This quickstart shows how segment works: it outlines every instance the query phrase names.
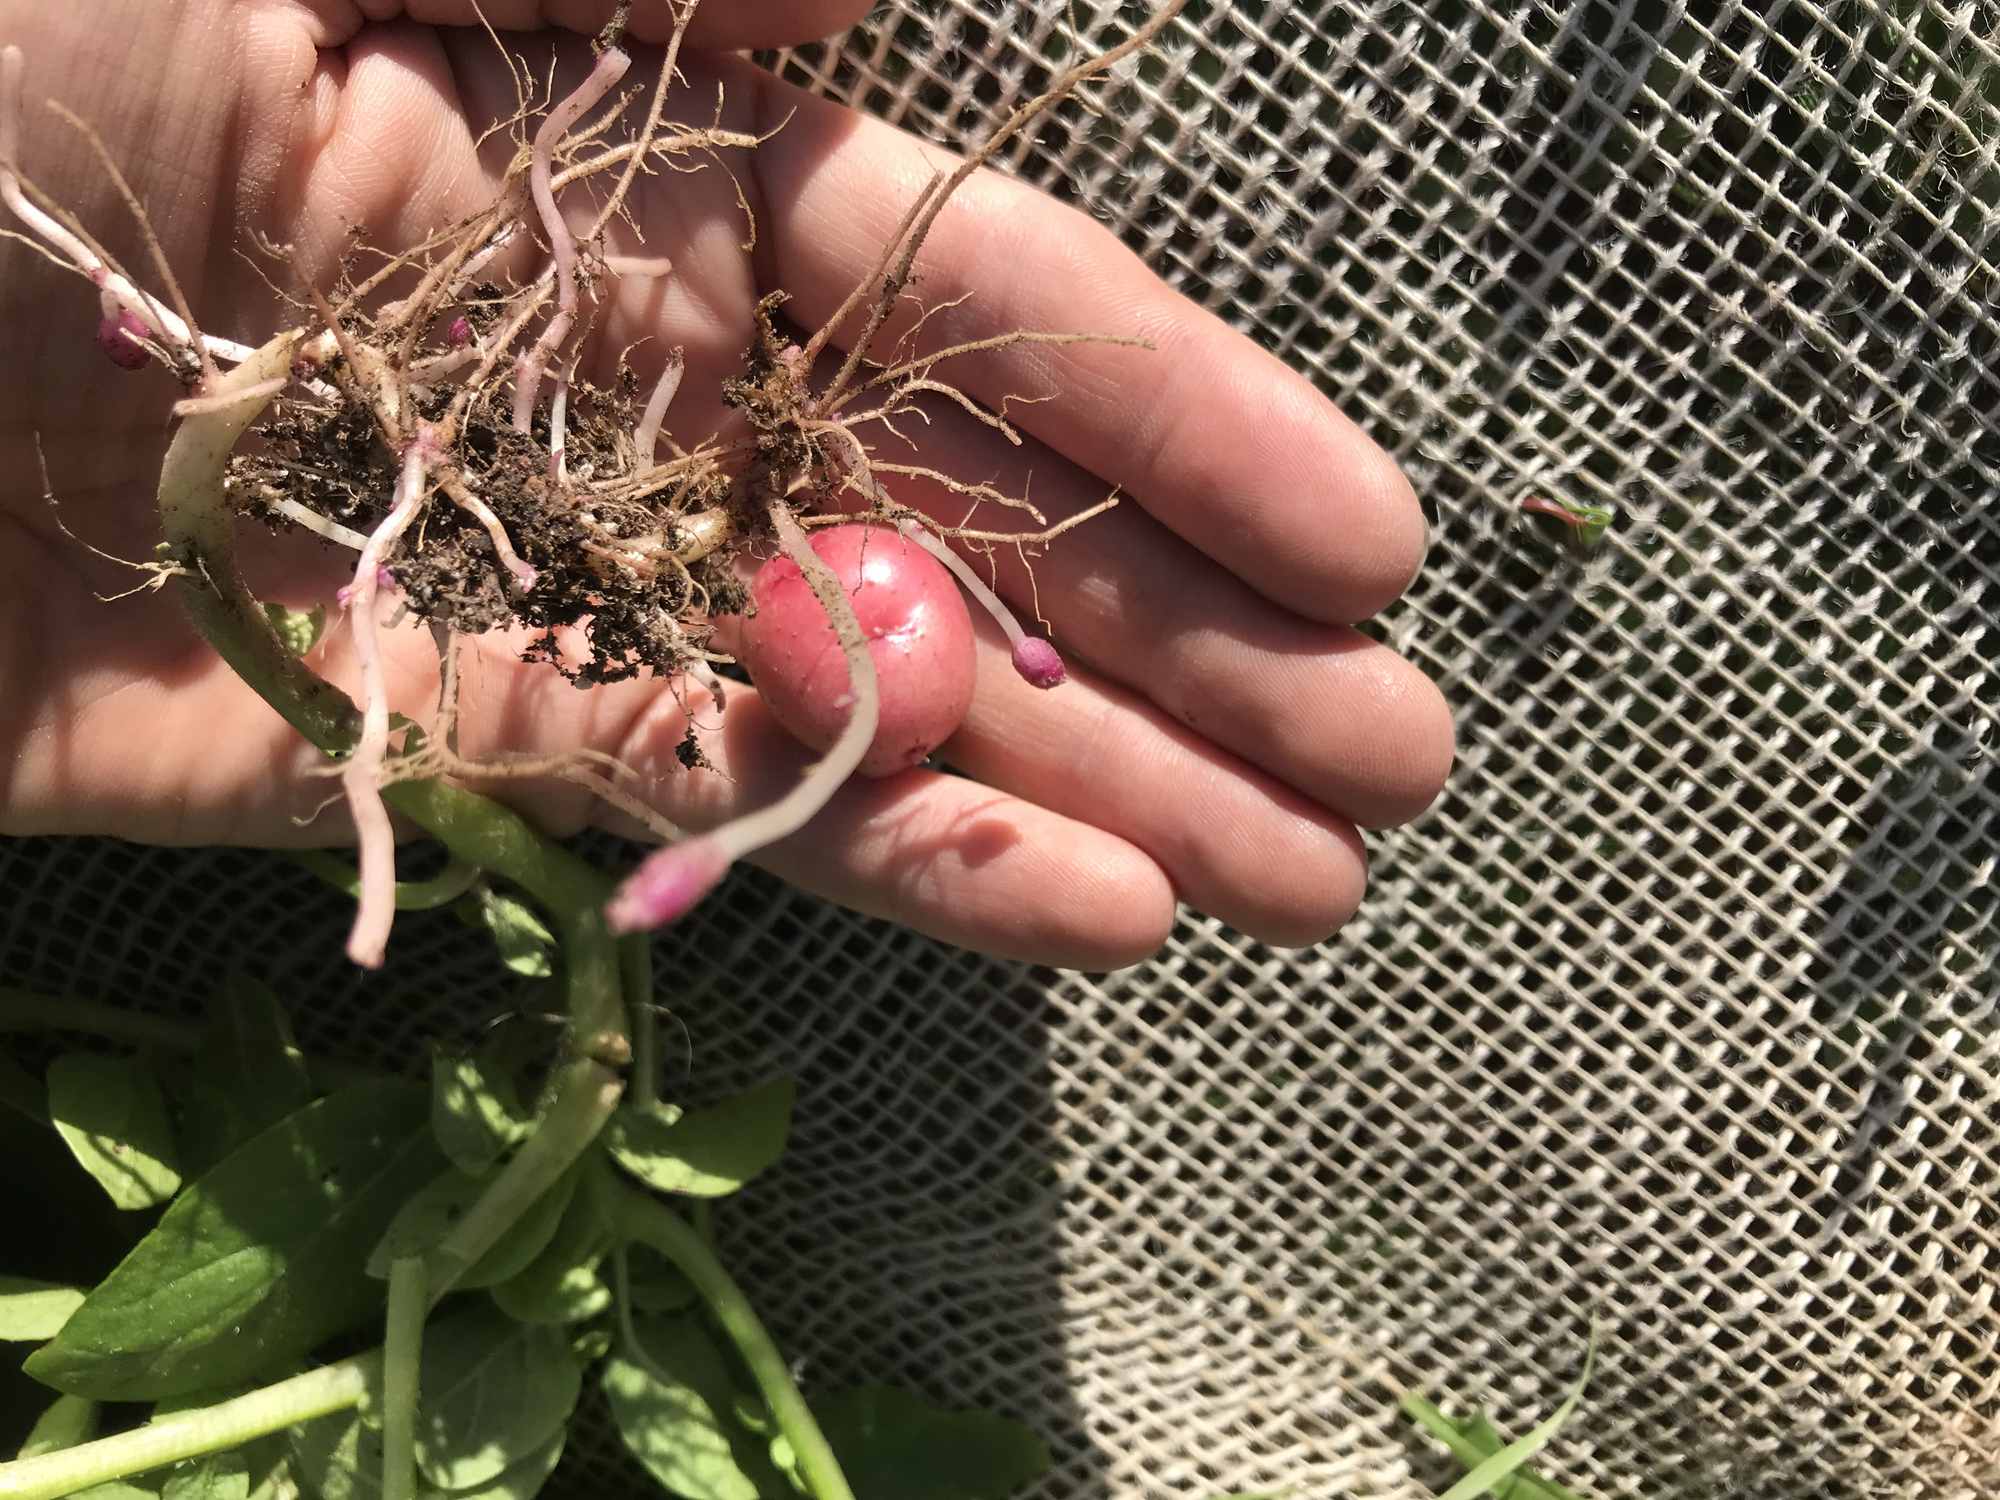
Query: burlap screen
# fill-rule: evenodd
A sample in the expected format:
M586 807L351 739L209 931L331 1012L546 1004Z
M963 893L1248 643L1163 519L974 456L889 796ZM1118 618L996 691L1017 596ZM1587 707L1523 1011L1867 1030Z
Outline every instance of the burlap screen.
M1996 277L2000 56L1988 3L1217 2L1193 7L1101 119L1048 131L1010 166L1107 217L1172 281L1314 375L1406 463L1435 524L1429 571L1381 628L1441 681L1458 710L1462 757L1443 801L1414 828L1373 841L1374 885L1361 917L1318 952L1274 953L1192 918L1157 961L1101 980L984 961L843 915L746 874L662 947L663 996L687 1022L702 1086L784 1065L804 1078L797 1143L785 1169L724 1216L729 1243L809 1378L891 1377L1036 1423L1060 1455L1048 1497L1188 1497L1273 1487L1304 1498L1425 1494L1447 1472L1394 1408L1413 1384L1522 1430L1575 1378L1593 1312L1602 1354L1585 1408L1542 1467L1589 1496L1970 1497L2000 1493L1996 1179L1994 609L2000 562ZM169 1009L195 1004L212 954L235 951L286 990L313 1045L382 1056L519 1002L453 918L404 920L384 979L363 981L338 962L341 905L261 857L30 840L0 846L6 977ZM1082 31L1109 36L1118 7L1001 0L908 0L835 45L770 59L789 76L947 141L1034 87ZM1616 507L1604 544L1580 561L1518 516L1529 495ZM566 1494L637 1493L640 1481L593 1418L557 1485Z

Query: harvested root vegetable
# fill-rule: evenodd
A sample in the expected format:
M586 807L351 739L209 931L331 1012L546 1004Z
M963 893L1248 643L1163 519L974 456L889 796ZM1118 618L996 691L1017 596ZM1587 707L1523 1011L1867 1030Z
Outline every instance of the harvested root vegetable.
M972 704L975 670L971 620L953 576L931 553L891 527L856 524L821 530L811 539L814 552L831 568L848 596L875 665L880 699L878 729L858 769L862 775L885 776L918 764L957 729ZM857 702L836 630L795 562L781 555L761 567L751 588L755 611L744 623L738 655L774 715L793 736L817 750L831 747Z

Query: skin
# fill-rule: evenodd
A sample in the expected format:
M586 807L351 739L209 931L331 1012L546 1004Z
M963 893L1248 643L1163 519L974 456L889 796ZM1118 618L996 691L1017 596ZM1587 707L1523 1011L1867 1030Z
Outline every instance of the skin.
M1449 712L1423 674L1351 627L1396 600L1421 565L1426 529L1412 492L1388 457L1305 381L1166 287L1098 224L990 173L948 207L919 262L915 289L929 305L973 294L926 329L943 341L1020 328L1106 331L1149 338L1156 348L1029 348L961 362L953 377L983 399L1061 390L1061 399L1013 408L1029 440L1017 450L951 409L922 434L923 462L1031 492L1052 521L1121 485L1128 502L1062 539L1034 564L1040 609L1071 667L1069 684L1043 693L1017 679L999 634L981 625L976 699L944 753L966 777L921 770L849 785L805 833L768 853L767 866L816 893L971 948L1090 969L1138 961L1164 941L1177 898L1278 945L1319 941L1353 912L1366 882L1361 830L1418 815L1439 792L1453 753ZM87 6L0 0L0 32L29 56L22 164L155 288L124 212L76 136L39 106L56 96L99 126L148 210L204 328L255 340L283 318L238 226L293 245L296 271L327 284L355 226L376 243L402 245L487 203L509 147L476 134L514 107L512 82L465 0L95 0ZM83 547L144 559L156 532L150 495L175 390L163 372L122 373L95 346L95 295L14 242L0 247L0 672L10 703L0 727L0 832L105 834L156 842L337 843L346 834L332 785L274 715L213 659L162 594L98 601L146 580ZM725 127L782 132L732 161L759 226L749 254L733 189L720 171L642 178L633 202L647 252L673 257L670 282L623 292L598 321L599 355L635 341L642 377L667 346L685 346L689 369L668 428L693 438L727 423L716 383L736 367L758 294L782 286L800 327L815 328L859 277L944 152L705 50L683 58L689 112L705 121L721 82ZM464 662L466 754L606 749L649 777L662 814L704 827L787 786L805 758L748 691L732 691L723 723L701 694L643 681L581 693L484 637ZM835 32L867 8L858 0L711 5L694 40L709 49L776 44ZM330 548L293 536L251 542L245 568L260 595L302 605L329 600L344 565ZM612 819L565 783L512 781L497 789L555 832ZM436 658L425 632L387 628L393 701L413 711L430 699ZM497 27L597 29L606 0L486 0ZM692 709L721 775L679 773L671 755ZM313 666L351 687L347 632L335 629ZM1032 619L1028 575L1003 563L1000 588ZM583 75L588 47L563 39L558 90ZM914 483L898 493L957 519L964 504ZM61 508L44 504L33 455L39 431ZM639 35L658 34L663 6L639 4ZM545 58L547 37L513 40Z

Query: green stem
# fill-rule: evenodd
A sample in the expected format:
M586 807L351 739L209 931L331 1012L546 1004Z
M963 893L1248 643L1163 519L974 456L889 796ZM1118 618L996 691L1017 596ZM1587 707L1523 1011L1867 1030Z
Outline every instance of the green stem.
M0 1032L51 1031L90 1035L142 1048L151 1047L170 1052L193 1051L200 1045L201 1033L197 1027L179 1021L83 999L47 996L9 987L0 987Z
M121 1433L37 1457L0 1464L0 1500L51 1500L105 1482L198 1456L233 1449L256 1438L359 1404L380 1375L381 1355L373 1352L303 1373L217 1405L181 1412Z
M565 951L572 1044L578 1059L561 1069L546 1119L429 1262L432 1297L440 1297L585 1150L616 1106L623 1084L614 1070L629 1062L617 948L601 916L612 882L510 810L485 797L431 778L397 782L383 789L385 802L437 838L452 858L520 885L559 921ZM331 756L351 752L358 739L361 717L348 697L305 667L280 640L269 617L244 586L235 562L232 512L223 485L229 453L266 403L256 400L184 421L171 443L160 474L159 505L169 555L182 567L177 589L198 630L232 669L305 737ZM215 382L212 394L229 394L289 373L298 336L283 333Z
M424 1324L429 1305L424 1260L420 1257L401 1257L391 1262L388 1289L387 1325L383 1356L383 1457L382 1500L415 1500L415 1418L420 1395L421 1354Z
M176 590L200 633L234 671L309 741L330 755L348 754L358 740L361 716L348 696L313 673L283 644L267 614L247 590L236 567L232 510L223 486L230 451L269 402L252 401L183 421L163 461L158 496L167 554L182 568ZM452 857L520 884L551 910L575 918L602 905L612 888L608 878L534 829L521 816L480 795L430 779L399 782L383 789L385 801L438 838ZM299 336L288 332L275 338L212 383L211 395L228 395L289 373Z
M481 871L469 864L453 861L437 875L421 881L398 881L395 887L395 905L398 911L420 911L436 909L461 896L473 886ZM326 851L314 850L289 851L288 858L332 887L358 899L360 891L359 872L352 864Z
M206 1041L204 1029L196 1024L81 999L45 996L0 986L0 1033L42 1031L86 1035L162 1052L182 1054L197 1052ZM309 1057L305 1063L316 1084L328 1088L382 1080L382 1071Z
M795 1455L801 1472L815 1500L855 1500L839 1463L792 1376L783 1356L744 1294L707 1244L688 1222L666 1206L634 1190L617 1186L608 1194L614 1224L625 1237L643 1243L665 1256L693 1283L714 1319L734 1343Z
M633 1057L630 1097L635 1107L644 1110L658 1102L660 1075L657 1014L653 1002L653 979L651 940L649 934L637 933L619 940Z
M619 1075L592 1058L581 1058L563 1065L554 1084L550 1106L541 1123L485 1192L429 1254L427 1264L432 1304L443 1297L529 1207L550 1190L587 1150L619 1104L624 1085Z

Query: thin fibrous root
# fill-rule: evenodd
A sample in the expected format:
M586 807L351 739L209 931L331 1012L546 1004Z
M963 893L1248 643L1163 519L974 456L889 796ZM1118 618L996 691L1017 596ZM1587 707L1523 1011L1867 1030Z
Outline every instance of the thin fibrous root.
M51 99L48 107L83 136L132 215L161 282L166 288L179 324L187 331L179 339L183 347L192 346L199 363L201 379L206 383L216 374L214 363L200 337L196 320L144 209L102 138L92 126L61 104Z
M683 838L685 832L620 782L640 782L638 773L608 753L582 748L544 755L507 756L484 759L465 758L434 739L416 754L398 759L389 777L394 780L422 779L442 775L469 783L552 778L575 784L664 840Z
M935 173L913 204L867 278L854 289L804 347L808 369L873 289L876 297L840 368L817 402L816 415L825 416L842 397L909 280L915 259L944 205L968 177L991 159L1002 145L1084 82L1147 45L1184 7L1188 0L1168 0L1124 41L1105 52L1079 62L1058 76L1046 91L1015 109L953 171Z
M41 241L60 253L61 263L91 281L162 345L197 346L202 354L240 363L252 353L249 345L199 334L183 318L166 308L105 259L86 238L31 201L32 188L19 174L17 163L25 57L18 45L0 47L0 201Z
M672 261L666 256L642 256L607 254L602 259L605 267L611 274L623 277L627 276L645 279L659 279L671 275Z
M795 833L818 812L856 771L874 739L879 722L880 698L874 661L848 597L837 576L815 552L784 498L773 498L766 509L783 553L799 568L835 631L848 667L852 709L834 744L778 802L656 851L621 886L605 912L608 925L619 934L649 930L680 918L720 882L732 863Z
M1051 689L1066 680L1066 669L1056 648L1048 641L1027 635L1009 607L980 579L967 562L919 521L908 517L899 524L899 530L945 564L980 605L994 618L1009 642L1012 663L1018 675L1036 688Z

